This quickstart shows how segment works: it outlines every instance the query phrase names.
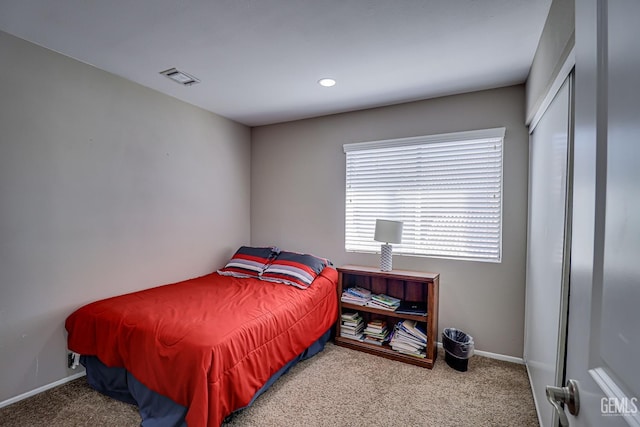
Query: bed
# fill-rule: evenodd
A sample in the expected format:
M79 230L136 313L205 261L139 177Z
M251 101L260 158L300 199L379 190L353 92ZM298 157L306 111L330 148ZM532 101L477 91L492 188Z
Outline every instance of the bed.
M139 408L145 424L148 403L157 398L166 399L184 412L184 420L167 422L160 421L155 425L219 426L228 415L247 406L278 377L299 360L321 350L337 317L337 273L326 260L308 255L280 251L275 248L253 248L241 247L223 269L205 276L94 302L78 309L67 318L68 350L82 355L90 384L109 395L127 401L132 395ZM129 390L139 386L152 392L152 400L147 394L125 393L119 396L118 381L129 382Z

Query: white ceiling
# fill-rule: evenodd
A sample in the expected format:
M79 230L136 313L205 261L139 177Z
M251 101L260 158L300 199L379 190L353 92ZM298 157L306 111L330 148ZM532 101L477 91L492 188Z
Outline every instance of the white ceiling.
M254 126L522 83L526 78L552 0L0 0L0 29L4 31L247 125ZM158 73L172 67L196 76L202 83L184 88ZM329 89L316 83L322 77L336 78L337 85Z

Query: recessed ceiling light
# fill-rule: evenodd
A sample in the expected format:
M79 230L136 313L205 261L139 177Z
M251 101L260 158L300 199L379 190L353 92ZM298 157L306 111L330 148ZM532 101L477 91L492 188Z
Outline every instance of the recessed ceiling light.
M179 71L175 68L172 68L159 73L163 75L178 83L183 85L188 86L199 83L200 80L186 73Z
M334 79L330 78L324 78L322 79L321 79L317 82L322 86L327 87L331 87L335 85L336 83L336 81Z

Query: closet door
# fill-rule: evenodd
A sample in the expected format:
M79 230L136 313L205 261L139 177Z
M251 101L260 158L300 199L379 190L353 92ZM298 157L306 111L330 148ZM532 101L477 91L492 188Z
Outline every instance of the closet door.
M580 399L580 412L574 417L566 410L571 426L640 426L640 254L640 86L637 81L640 74L640 27L640 0L581 0L576 2L576 75L575 202L573 217L574 239L572 251L571 285L566 364L566 377L577 380Z
M524 358L528 369L537 410L541 425L545 427L555 426L557 416L546 400L545 389L547 385L562 386L565 348L568 288L568 249L570 241L569 210L570 189L569 181L572 77L570 75L562 86L533 130L530 137L529 188L529 212L528 227Z

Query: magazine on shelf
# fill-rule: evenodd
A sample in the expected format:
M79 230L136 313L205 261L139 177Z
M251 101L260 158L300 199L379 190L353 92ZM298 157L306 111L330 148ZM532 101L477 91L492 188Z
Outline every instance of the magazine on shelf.
M383 310L391 311L395 311L395 307L382 304L372 299L373 300L369 300L366 304L366 306Z
M344 302L362 306L366 305L369 300L370 302L369 298L360 297L350 293L344 291L341 297L341 301Z
M402 342L415 347L417 348L424 347L426 346L426 342L416 340L415 338L411 337L410 337L399 332L395 334L395 338L398 342Z
M361 333L365 327L365 323L363 318L356 312L356 316L347 320L341 320L341 331L344 331L354 333Z
M398 330L397 334L399 338L418 343L419 344L423 344L427 342L427 339L415 334L405 327L404 322L399 322L395 325Z
M396 324L389 343L392 349L401 353L423 358L425 357L426 343L426 336L424 339L420 336L410 332L416 328L415 322L406 319L396 323Z
M406 329L405 329L403 325L399 324L401 325L398 325L398 333L397 333L399 337L421 344L423 344L427 342L427 340L413 334Z
M360 317L360 314L357 312L343 312L341 316L341 319L344 320L357 320L358 317Z
M418 353L410 352L406 351L398 350L399 353L403 354L420 358L426 358L426 353L422 352Z
M409 352L419 352L424 350L424 346L420 347L415 347L411 345L407 344L403 342L399 342L396 337L394 340L390 342L390 344L394 350L401 350Z
M424 344L420 345L413 344L403 341L399 339L397 333L389 343L393 350L398 351L405 353L410 353L418 355L425 353L426 347Z
M348 334L352 334L357 335L361 334L364 330L364 326L360 325L362 326L355 326L357 327L349 326L343 326L340 328L340 332L344 332Z
M396 307L400 304L401 300L397 298L395 298L385 294L379 294L375 295L372 295L371 298L378 303L382 304L389 307Z
M381 339L385 340L388 336L388 331L384 330L383 332L372 332L365 329L364 332L365 335L375 338Z
M364 330L364 323L361 323L363 324L353 325L341 325L341 331L360 332Z
M342 325L349 326L356 326L360 324L364 324L364 322L362 317L357 317L356 319L352 320L342 320Z
M419 345L425 345L427 341L426 339L423 339L412 334L404 328L404 326L399 322L396 326L397 330L396 331L396 337L402 340Z
M411 334L426 342L427 338L426 332L422 326L418 324L415 320L410 320L406 319L401 322L404 329L405 329Z
M347 299L343 297L341 300L343 303L347 303L360 306L365 306L367 305L367 301L352 299Z
M355 286L357 287L351 287L346 289L345 292L346 292L357 297L368 299L371 298L372 294L370 290L360 287Z
M367 327L368 329L382 331L380 330L386 329L387 325L386 321L378 319L371 321L367 323Z
M417 301L401 301L398 307L395 311L401 314L423 315L423 316L427 314L427 303L424 301L415 302Z
M385 340L381 339L379 339L369 336L365 335L363 342L375 345L381 346L384 344Z
M425 343L417 343L417 342L404 339L397 334L394 337L393 344L398 344L404 346L413 350L417 350L424 349L426 345Z
M340 336L346 338L355 339L353 340L363 341L364 339L364 334L361 333L357 334L352 334L347 332L341 331Z

